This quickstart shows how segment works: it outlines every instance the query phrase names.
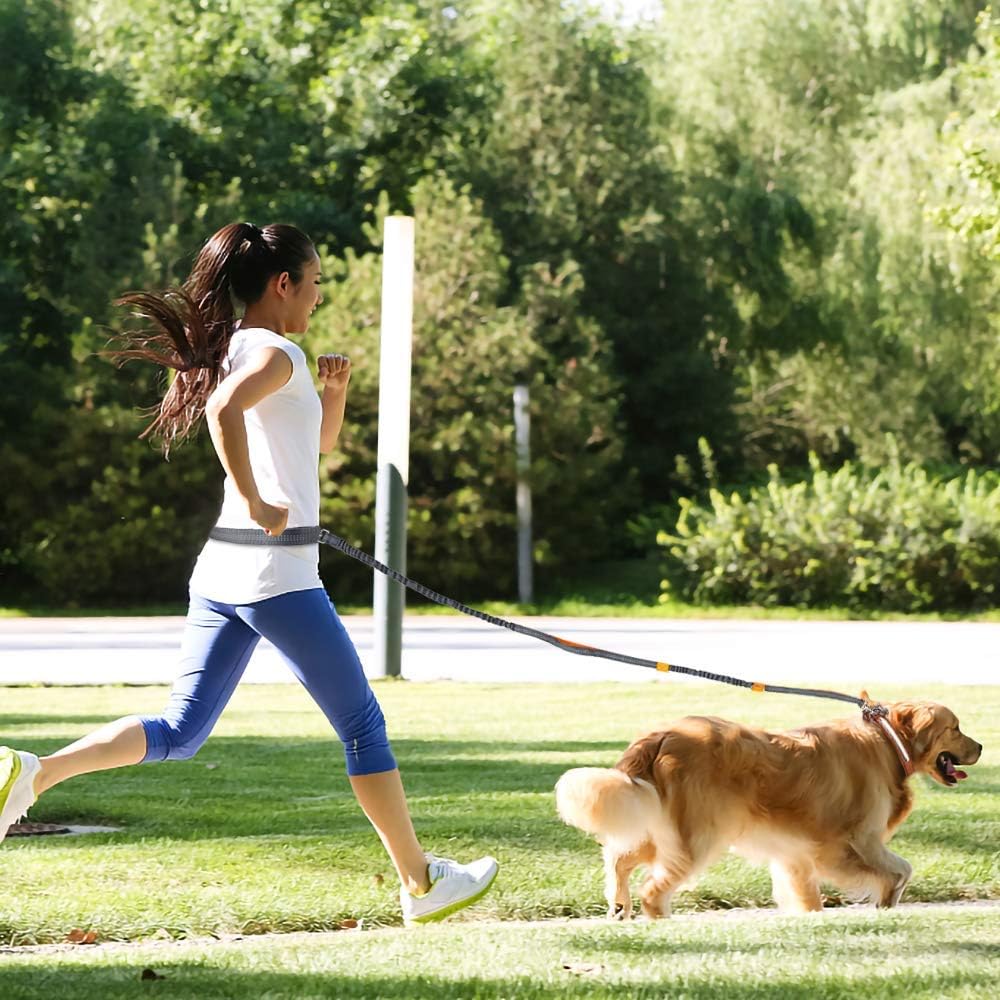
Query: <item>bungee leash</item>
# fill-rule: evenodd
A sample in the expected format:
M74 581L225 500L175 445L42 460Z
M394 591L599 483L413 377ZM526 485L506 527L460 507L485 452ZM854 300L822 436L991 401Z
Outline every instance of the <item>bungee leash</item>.
M885 707L864 698L823 689L803 688L754 682L698 669L629 655L574 642L473 608L437 592L385 565L339 536L320 527L296 527L287 529L278 536L269 535L264 530L214 527L209 535L209 539L236 544L262 546L289 546L321 543L334 548L437 604L445 606L498 627L545 642L565 651L579 655L610 660L659 671L676 673L747 689L757 693L769 692L827 699L850 703L861 709L866 720L876 722L887 716Z

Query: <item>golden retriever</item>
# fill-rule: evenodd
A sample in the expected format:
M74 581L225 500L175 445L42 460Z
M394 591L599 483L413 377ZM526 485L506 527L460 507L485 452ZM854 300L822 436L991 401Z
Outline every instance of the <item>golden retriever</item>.
M634 741L614 768L576 768L565 773L556 784L557 811L565 822L597 836L603 847L609 917L626 920L633 915L628 878L640 863L649 871L641 890L642 912L648 917L668 917L674 892L695 878L728 848L752 860L770 862L774 898L782 910L801 911L821 910L820 880L827 880L853 897L888 907L896 906L912 873L911 865L884 846L912 808L912 795L900 756L879 724L860 717L784 732L771 732L712 717L689 717ZM976 763L983 747L960 731L956 716L945 706L929 702L900 702L887 706L887 720L912 758L913 769L949 787L967 776L954 765Z

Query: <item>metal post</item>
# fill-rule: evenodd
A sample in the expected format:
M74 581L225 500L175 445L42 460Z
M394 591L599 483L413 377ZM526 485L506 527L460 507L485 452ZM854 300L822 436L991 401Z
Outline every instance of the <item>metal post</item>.
M406 534L414 253L414 219L409 217L393 216L385 219L383 255L376 501L376 525L375 558L401 573L406 573ZM378 676L399 676L401 670L402 620L405 601L405 587L380 573L374 572L374 660L371 671Z
M516 385L514 391L514 414L517 463L517 479L516 502L518 533L518 591L520 604L529 604L533 602L532 527L531 493L528 478L530 467L530 429L529 390L526 385Z

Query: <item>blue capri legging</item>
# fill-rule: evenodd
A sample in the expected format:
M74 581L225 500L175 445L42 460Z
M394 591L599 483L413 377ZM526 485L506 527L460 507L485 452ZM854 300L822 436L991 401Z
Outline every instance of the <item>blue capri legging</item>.
M348 775L360 775L394 770L396 764L387 737L383 714L365 676L356 651L325 590L319 588L288 593L249 604L233 605L213 601L192 593L181 649L181 668L162 716L137 716L146 731L147 749L143 762L190 759L204 743L236 687L261 636L273 644L333 726L344 745Z

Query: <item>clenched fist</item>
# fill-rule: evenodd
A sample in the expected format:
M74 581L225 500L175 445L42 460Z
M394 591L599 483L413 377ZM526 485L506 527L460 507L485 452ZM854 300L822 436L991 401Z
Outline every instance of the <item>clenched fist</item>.
M318 377L325 388L346 389L351 374L351 363L349 357L339 354L320 355L317 360L318 366Z

